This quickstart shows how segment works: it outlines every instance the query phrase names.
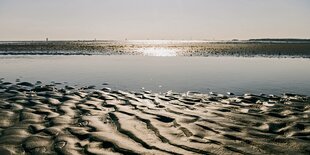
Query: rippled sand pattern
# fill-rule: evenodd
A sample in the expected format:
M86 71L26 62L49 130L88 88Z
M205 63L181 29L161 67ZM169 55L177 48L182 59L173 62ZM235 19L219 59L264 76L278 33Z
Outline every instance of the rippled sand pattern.
M169 92L162 94L157 94L146 91L141 93L118 91L112 91L108 87L101 90L95 90L91 87L78 89L70 86L60 89L52 85L33 84L25 82L14 84L6 82L0 82L0 154L280 154L310 154L310 110L309 97L292 94L286 94L282 96L246 94L242 96L214 94L202 94L191 92L184 94Z

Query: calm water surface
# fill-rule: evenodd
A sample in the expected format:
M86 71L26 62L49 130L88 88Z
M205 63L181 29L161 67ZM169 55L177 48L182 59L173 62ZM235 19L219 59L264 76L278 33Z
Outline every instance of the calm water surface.
M206 92L215 91L220 93L224 93L228 91L238 94L249 93L258 93L279 94L287 92L310 95L310 60L301 58L260 58L256 57L252 58L232 57L156 57L148 56L109 56L96 55L92 56L0 56L0 77L5 78L5 81L9 81L13 82L18 78L24 81L34 82L39 80L46 83L54 82L68 82L69 85L76 85L80 86L95 85L99 88L104 87L102 83L109 83L108 87L115 89L138 91L143 90L151 90L155 92L165 92L169 90L180 92L193 91Z

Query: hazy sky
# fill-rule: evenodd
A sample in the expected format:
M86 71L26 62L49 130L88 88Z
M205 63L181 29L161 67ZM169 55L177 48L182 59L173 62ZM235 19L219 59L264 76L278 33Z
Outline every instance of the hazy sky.
M228 39L237 38L241 39L270 37L275 38L310 38L310 0L0 0L0 40L41 40L47 37L52 40L57 39L126 39L207 39Z

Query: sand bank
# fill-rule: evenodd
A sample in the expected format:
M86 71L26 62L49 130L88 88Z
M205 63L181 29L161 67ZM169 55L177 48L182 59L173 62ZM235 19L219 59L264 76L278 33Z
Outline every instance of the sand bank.
M45 85L22 82L14 84L0 80L0 154L239 154L294 154L309 154L310 150L310 97L294 94L283 94L282 96L245 94L241 96L236 96L232 93L224 94L211 93L203 94L195 92L177 93L171 91L161 94L149 92L128 92L106 88L96 90L91 87L77 88L69 86L62 88L57 88L53 85Z
M256 56L271 57L295 57L310 58L310 41L303 42L275 41L242 41L238 42L224 41L219 42L205 41L174 41L164 40L160 41L152 40L145 40L143 41L47 41L26 41L4 42L0 42L0 55L136 55L159 56L233 56L252 57Z

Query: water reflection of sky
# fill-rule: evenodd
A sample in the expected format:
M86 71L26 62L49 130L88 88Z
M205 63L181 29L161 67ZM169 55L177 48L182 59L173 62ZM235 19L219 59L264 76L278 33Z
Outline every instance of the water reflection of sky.
M135 90L137 92L141 87L158 92L164 92L170 90L181 92L189 91L189 90L205 92L213 91L224 92L228 91L238 93L244 93L248 92L257 93L273 93L277 94L285 92L292 92L310 95L310 59L294 59L288 58L284 59L274 58L249 58L227 57L156 57L134 56L26 56L22 57L8 56L0 56L0 78L2 77L9 81L15 81L16 78L21 78L22 80L34 82L38 80L45 82L49 82L53 81L60 82L68 82L72 84L77 84L82 86L95 84L98 88L103 87L101 84L106 82L110 84L109 86L115 89ZM154 51L157 55L161 55L161 50L157 50L150 49L149 53Z

